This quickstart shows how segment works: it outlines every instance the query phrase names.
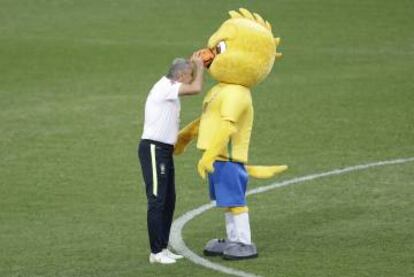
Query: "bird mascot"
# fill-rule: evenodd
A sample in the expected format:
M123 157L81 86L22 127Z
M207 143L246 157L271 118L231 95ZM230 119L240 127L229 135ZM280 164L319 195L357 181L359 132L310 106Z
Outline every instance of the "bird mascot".
M286 170L287 165L259 166L247 165L249 145L253 122L253 109L251 93L251 88L266 78L270 73L275 61L282 56L276 51L281 38L273 37L271 25L260 16L241 7L238 12L234 11L229 12L230 16L208 40L208 48L198 51L204 61L209 73L218 83L210 89L203 101L201 116L182 129L175 147L175 155L183 153L190 142L198 136L197 148L204 152L198 164L198 172L204 180L208 176L210 198L216 201L216 206L224 208L227 239L212 239L205 245L204 254L208 256L222 255L224 259L234 260L258 257L257 249L251 238L248 208L246 202L246 192L248 176L259 178L270 178Z

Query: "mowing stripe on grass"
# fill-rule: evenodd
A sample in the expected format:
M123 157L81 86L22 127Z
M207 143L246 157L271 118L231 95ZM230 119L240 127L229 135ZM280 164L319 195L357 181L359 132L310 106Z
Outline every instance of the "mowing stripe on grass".
M212 202L201 206L186 213L175 220L172 226L170 244L178 252L194 263L210 269L225 273L231 275L245 277L260 277L260 276L214 263L197 255L188 248L182 238L182 230L185 224L197 216L214 207L216 203ZM331 171L304 176L281 182L274 183L266 186L247 191L247 195L256 194L277 188L309 181L325 177L339 175L354 171L369 169L375 167L413 162L414 161L414 157L410 157L408 158L403 158L392 160L375 162L366 164L352 166L340 169L335 169Z

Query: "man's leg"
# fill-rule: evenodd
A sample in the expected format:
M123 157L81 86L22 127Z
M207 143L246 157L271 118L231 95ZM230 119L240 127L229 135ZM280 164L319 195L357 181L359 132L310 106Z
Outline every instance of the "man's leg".
M165 203L165 194L161 193L159 181L157 161L157 150L155 145L147 142L141 142L139 148L139 157L142 169L142 171L146 187L146 194L148 202L147 211L147 225L149 238L150 242L151 252L155 254L161 252L163 248L162 240L163 232L162 228L164 201Z
M162 243L163 249L166 249L168 246L171 227L175 208L176 197L175 188L175 173L174 164L172 155L170 159L165 165L165 176L167 187L166 198L163 215L163 232Z

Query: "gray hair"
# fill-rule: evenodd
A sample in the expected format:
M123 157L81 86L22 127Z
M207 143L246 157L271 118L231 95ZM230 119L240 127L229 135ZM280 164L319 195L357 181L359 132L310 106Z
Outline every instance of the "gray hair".
M185 70L190 69L192 70L192 64L190 61L183 58L175 58L172 63L166 76L168 78L173 80L177 80L180 76L180 73Z

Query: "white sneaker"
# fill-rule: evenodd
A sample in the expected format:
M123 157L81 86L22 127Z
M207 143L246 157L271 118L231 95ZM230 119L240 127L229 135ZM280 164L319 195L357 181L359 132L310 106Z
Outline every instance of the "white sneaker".
M179 255L172 252L169 249L165 248L167 249L163 249L162 252L168 257L175 260L180 259L184 258L183 257L182 255Z
M149 257L149 262L152 263L168 264L172 264L176 262L175 259L173 259L169 257L163 252L160 252L156 254L151 253Z

